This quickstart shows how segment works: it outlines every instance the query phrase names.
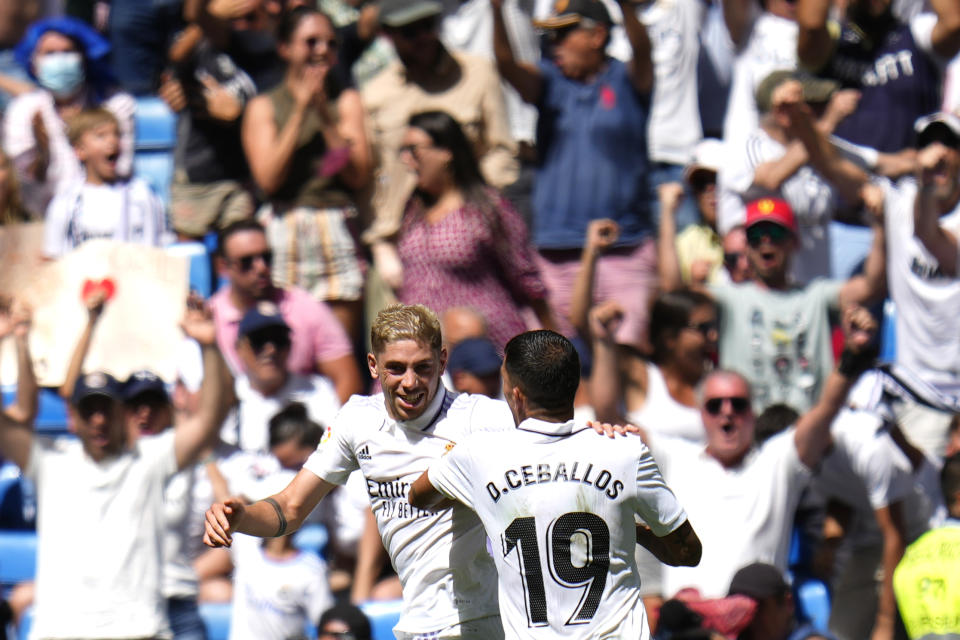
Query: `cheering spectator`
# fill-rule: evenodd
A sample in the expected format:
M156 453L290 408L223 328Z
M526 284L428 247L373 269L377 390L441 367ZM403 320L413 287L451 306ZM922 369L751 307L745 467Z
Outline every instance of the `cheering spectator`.
M742 283L753 279L753 269L747 254L747 241L745 227L741 224L733 227L723 236L724 267L726 275L730 283Z
M30 476L38 488L38 571L33 632L42 637L98 638L104 635L122 637L155 637L167 634L168 623L163 604L161 573L164 483L179 470L191 465L214 440L226 410L223 365L216 349L213 322L203 311L190 309L183 323L185 332L204 345L205 375L201 410L196 417L180 422L163 435L127 441L120 384L106 373L87 374L78 381L71 400L71 412L78 439L50 443L35 436L30 425L6 413L0 419L0 450ZM34 385L28 358L18 385ZM77 544L82 544L84 554L76 555Z
M126 93L110 93L110 74L105 62L110 50L109 44L89 26L73 17L43 19L34 23L16 49L17 58L41 87L11 101L4 118L4 150L12 158L21 182L25 207L36 215L45 211L48 203L60 186L83 178L83 170L66 134L65 122L85 108L99 105L116 115L120 136L116 172L119 177L129 176L132 168L134 99Z
M762 562L757 562L741 568L734 574L729 590L729 596L741 595L749 597L757 603L757 608L748 626L737 636L738 640L826 640L829 636L819 632L810 624L799 625L796 616L796 608L791 588L784 579L782 571L776 567Z
M380 5L380 19L384 33L396 50L399 60L390 65L364 87L363 101L374 134L373 141L376 152L377 172L372 196L373 220L363 239L370 244L377 272L387 285L398 289L403 281L402 264L392 241L400 228L406 206L416 187L416 178L403 164L400 152L410 119L414 114L432 110L445 111L461 126L486 182L499 189L514 182L517 176L516 150L510 132L500 80L489 62L481 58L448 50L439 40L439 20L443 5L438 0L385 0Z
M708 288L720 311L719 362L721 367L737 371L749 379L754 405L761 409L781 401L801 411L808 410L820 397L833 360L829 314L853 304L868 303L879 298L885 287L885 258L883 229L875 228L872 247L863 272L845 281L818 279L803 287L792 284L789 273L797 242L798 227L791 206L783 200L766 198L748 204L746 217L747 253L756 274L756 280L739 284L715 285ZM680 282L667 283L667 288L677 288Z
M266 94L254 98L247 107L242 126L243 144L254 180L269 202L257 215L263 220L277 261L273 266L273 279L279 286L301 286L317 299L328 303L348 333L355 338L359 333L363 277L350 225L355 213L353 191L366 185L370 170L370 152L366 137L363 108L356 90L342 87L332 70L336 62L336 34L328 17L316 10L300 6L283 14L277 28L277 50L287 66L283 82Z
M836 134L843 139L885 152L895 152L914 145L910 127L916 119L937 109L940 105L941 85L944 65L960 50L960 4L952 0L932 0L930 4L936 13L921 13L905 24L893 16L891 0L852 0L846 4L846 15L842 24L828 24L829 0L798 0L796 10L799 32L797 50L800 62L805 66L863 93L856 111L836 128Z
M831 274L828 222L841 211L844 192L831 183L832 174L825 175L809 152L800 132L801 123L795 120L813 116L796 112L801 107L810 112L815 109L825 112L818 125L831 129L856 106L848 93L837 91L838 83L804 77L795 72L779 70L772 73L762 80L757 90L757 105L761 120L759 126L737 144L729 146L730 153L720 173L719 227L722 233L743 221L745 203L764 197L782 198L791 204L799 226L797 256L793 263L793 279L799 283L807 283L815 277L827 277ZM859 197L847 198L847 206L859 204Z
M682 502L703 543L703 556L697 568L664 567L664 593L668 596L687 586L696 587L706 598L724 595L737 568L758 560L785 570L795 509L812 469L820 462L830 443L830 424L843 405L850 387L862 371L872 366L873 353L869 345L877 324L863 307L849 307L843 315L848 344L837 368L831 373L816 404L790 428L757 446L754 441L754 414L750 402L750 385L741 375L725 369L709 374L703 383L701 414L706 433L707 447L652 432L643 434L664 474L664 479ZM737 528L730 528L730 522L738 522Z
M217 340L226 360L235 373L243 368L237 352L238 328L244 314L264 300L276 304L290 329L290 353L287 366L291 372L301 374L317 372L331 380L341 404L361 390L360 375L345 331L327 305L314 299L306 292L295 287L286 289L276 287L271 283L270 270L273 255L268 245L264 229L257 221L247 220L231 224L220 233L218 265L229 282L210 299L217 325Z
M238 327L237 353L242 364L243 375L237 376L236 391L238 400L237 435L236 442L242 449L252 451L267 451L269 438L267 424L270 417L292 402L303 402L308 408L311 419L324 425L330 424L340 405L334 389L328 380L319 376L307 376L291 373L288 367L291 346L290 329L277 306L269 302L260 302L243 316Z
M321 615L318 625L318 640L346 640L348 634L355 640L372 640L372 633L370 621L360 609L352 605L340 603L333 606Z
M114 114L102 107L82 111L70 119L68 137L85 172L85 177L62 183L47 211L44 236L44 254L51 258L60 257L92 239L103 238L152 246L160 246L165 238L166 221L162 204L146 183L138 178L122 179L118 172L120 137L119 124Z
M240 121L245 105L257 93L251 77L236 65L230 56L216 48L195 23L184 29L170 48L169 57L174 66L174 74L166 78L159 92L175 112L179 112L177 128L177 146L174 152L175 168L171 192L171 219L174 230L183 238L199 238L212 228L223 228L234 221L252 216L254 209L253 199L243 184L250 176L240 140Z
M530 305L543 326L552 326L553 322L546 301L546 290L540 279L523 222L508 201L486 185L470 145L456 121L446 113L435 111L413 115L401 151L405 162L416 175L417 189L407 206L397 246L405 275L397 296L406 304L422 303L441 314L451 307L470 306L485 316L491 341L501 350L511 337L527 329L521 314L521 305Z
M526 102L539 107L538 137L539 167L533 198L533 242L539 253L539 263L561 331L571 336L573 328L567 320L571 313L574 283L580 264L580 255L591 219L611 218L620 228L617 243L597 259L597 302L616 298L626 311L618 336L619 343L641 346L646 328L648 297L655 284L656 261L648 204L647 128L653 75L649 39L630 2L623 0L624 25L634 55L628 64L605 56L612 20L602 0L573 0L557 4L557 14L537 24L546 29L552 42L553 60L541 60L539 67L515 60L506 32L500 0L494 0L494 47L499 70Z

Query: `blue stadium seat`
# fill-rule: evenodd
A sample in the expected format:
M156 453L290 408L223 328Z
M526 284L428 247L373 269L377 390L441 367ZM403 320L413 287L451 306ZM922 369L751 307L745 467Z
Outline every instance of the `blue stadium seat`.
M170 186L173 180L174 166L173 151L159 150L157 151L139 151L135 152L133 164L133 172L135 176L145 181L163 202L165 207L169 207L170 192Z
M360 607L368 617L371 622L373 633L373 640L393 640L394 635L392 630L399 620L402 607L402 600L395 600L391 601L374 601L363 603Z
M171 150L175 146L177 121L176 116L162 99L155 97L141 97L136 100L135 123L135 150Z
M827 632L830 614L830 597L828 589L824 582L815 578L807 578L794 585L794 590L797 607L798 618L808 620L818 631Z
M206 627L207 635L208 640L227 640L230 628L231 608L231 603L200 603L199 608L200 614Z
M321 524L309 524L302 527L293 534L293 543L297 549L313 552L323 557L328 541L328 533L325 526Z
M36 558L37 534L33 531L0 531L0 586L8 588L20 582L33 579L36 569Z
M213 277L210 259L204 244L200 242L177 242L166 247L165 250L172 255L188 257L189 261L189 273L188 278L189 288L206 298L210 297L213 291Z
M896 306L892 300L888 299L884 302L883 309L883 315L880 336L881 351L879 356L881 361L888 362L892 362L896 360L897 347L896 342Z
M57 389L51 388L41 388L39 392L38 405L38 413L35 425L36 431L42 435L60 435L67 434L67 406L65 401L61 398ZM15 401L16 391L15 386L6 386L2 389L3 405L8 406Z

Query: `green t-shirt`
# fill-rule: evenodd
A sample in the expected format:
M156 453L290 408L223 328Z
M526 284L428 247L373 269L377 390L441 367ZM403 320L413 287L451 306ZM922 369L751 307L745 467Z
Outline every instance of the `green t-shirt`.
M960 637L960 526L949 525L944 527L929 531L908 547L893 576L893 586L901 616L911 639L922 638L927 636L949 638Z
M829 314L838 305L838 294L844 282L837 280L815 279L805 287L781 291L768 290L751 283L712 286L710 290L717 302L720 314L719 351L720 367L736 371L745 376L752 386L754 409L759 412L774 403L786 403L802 413L808 409L819 396L822 386L833 367L833 358Z

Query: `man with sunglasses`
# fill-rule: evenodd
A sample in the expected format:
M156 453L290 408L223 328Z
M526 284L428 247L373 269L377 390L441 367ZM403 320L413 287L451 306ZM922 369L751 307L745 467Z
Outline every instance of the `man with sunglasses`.
M742 373L751 384L753 404L760 410L777 403L785 403L800 411L808 410L820 396L833 364L830 315L852 304L866 304L878 298L884 290L885 275L883 233L876 233L863 273L844 281L817 279L804 286L795 285L790 278L790 266L796 250L798 229L793 211L786 201L774 198L764 198L747 204L745 227L748 257L756 278L751 282L710 286L709 291L719 307L721 320L718 347L720 366Z
M167 609L163 594L164 486L179 471L192 465L216 440L230 394L226 384L225 366L217 350L212 319L202 310L189 309L182 325L186 334L202 345L205 374L201 391L201 407L196 415L178 422L163 434L130 440L124 422L123 387L113 376L99 372L82 375L74 386L68 410L77 438L52 441L35 436L32 423L8 411L0 414L0 454L16 463L37 485L38 554L33 633L42 638L169 637ZM27 369L17 383L35 393L34 375ZM23 366L30 368L28 355Z
M246 451L267 451L269 438L268 425L271 417L293 402L302 403L307 407L310 419L323 425L331 424L341 405L330 381L321 376L300 374L289 371L287 364L291 347L291 330L276 305L265 301L260 302L243 316L238 328L237 353L242 365L242 372L237 378L235 387L238 401L237 412L237 446Z
M209 301L216 322L218 346L235 375L243 369L237 350L239 325L245 313L263 301L276 305L290 330L289 358L286 365L292 373L307 375L317 372L331 381L341 404L362 389L359 372L347 334L328 305L311 297L307 292L296 287L280 288L273 285L271 278L272 255L263 226L253 220L243 220L231 224L221 231L219 239L218 271L229 281Z
M755 444L755 418L749 381L734 370L722 369L709 374L702 386L701 415L707 437L707 447L647 431L642 434L658 462L667 485L672 488L703 543L703 557L697 568L664 567L664 593L670 595L687 586L697 587L705 597L723 597L737 569L752 562L766 562L786 571L792 522L801 493L831 443L830 426L843 405L851 387L862 371L872 366L875 350L872 345L877 323L863 307L849 307L844 315L845 349L837 368L832 370L815 405L798 418L794 426L766 440L762 445Z

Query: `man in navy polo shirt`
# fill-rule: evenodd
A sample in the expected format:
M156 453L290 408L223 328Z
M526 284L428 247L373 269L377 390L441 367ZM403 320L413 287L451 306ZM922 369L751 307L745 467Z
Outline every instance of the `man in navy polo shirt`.
M611 217L619 227L619 238L597 263L596 302L617 299L627 311L616 341L639 346L646 329L647 298L655 282L655 253L648 204L650 197L648 184L647 125L653 76L650 41L631 4L623 0L624 27L634 55L626 64L606 55L612 20L601 0L556 0L552 17L534 24L546 31L552 42L552 54L535 65L514 59L501 10L503 0L491 0L494 12L494 51L499 71L525 101L539 108L537 147L539 157L538 176L534 187L532 237L539 254L538 264L550 292L550 302L562 332L570 336L574 330L567 320L573 287L589 221Z

